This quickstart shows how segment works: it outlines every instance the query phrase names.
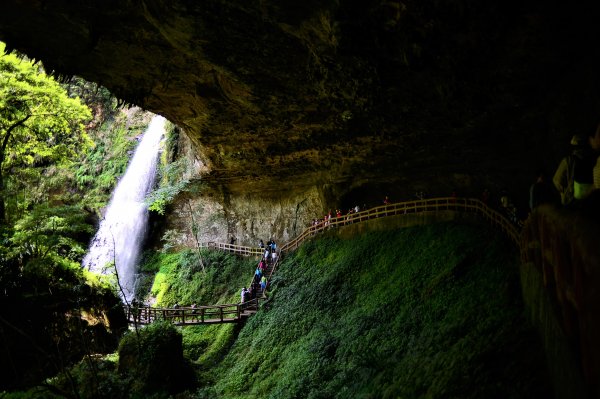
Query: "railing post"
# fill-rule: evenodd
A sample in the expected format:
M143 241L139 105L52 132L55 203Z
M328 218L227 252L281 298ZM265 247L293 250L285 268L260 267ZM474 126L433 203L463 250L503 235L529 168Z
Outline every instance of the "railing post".
M219 307L220 313L220 319L222 323L223 321L223 307L221 307L223 306Z

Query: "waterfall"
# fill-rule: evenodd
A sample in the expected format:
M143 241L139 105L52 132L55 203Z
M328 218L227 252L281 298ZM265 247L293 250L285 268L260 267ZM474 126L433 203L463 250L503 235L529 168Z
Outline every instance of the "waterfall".
M91 271L104 274L114 273L114 269L105 267L110 262L115 262L120 284L127 301L133 299L138 256L145 237L148 218L148 210L144 203L145 198L152 188L155 180L160 141L164 134L165 119L160 116L154 116L135 151L124 175L117 185L102 221L97 232L91 242L87 253L83 260L82 265Z

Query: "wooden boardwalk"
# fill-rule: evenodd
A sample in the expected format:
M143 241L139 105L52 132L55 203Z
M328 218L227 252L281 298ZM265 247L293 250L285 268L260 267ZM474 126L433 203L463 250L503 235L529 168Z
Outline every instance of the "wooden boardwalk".
M392 217L411 214L418 214L453 211L475 213L508 235L510 239L518 245L520 244L520 228L510 221L501 213L489 207L478 199L445 197L410 201L384 205L348 215L333 217L315 226L311 226L303 231L299 236L281 246L276 261L267 265L264 273L269 283L282 257L285 252L296 250L304 241L313 238L316 234L334 228L384 217ZM256 293L256 298L244 303L191 307L169 308L158 308L143 306L125 306L125 313L130 324L146 325L159 320L167 320L178 326L187 326L192 325L230 323L240 322L258 311L262 302L266 299L265 294L260 287L255 285ZM251 256L262 257L264 250L260 248L213 242L201 244L202 248L225 251L242 256ZM248 287L254 285L254 274Z
M244 303L216 305L208 306L169 308L157 308L145 306L125 306L126 316L130 324L143 325L151 324L156 321L171 321L174 325L182 326L208 324L235 323L255 313L260 307L260 303L265 298L257 298Z

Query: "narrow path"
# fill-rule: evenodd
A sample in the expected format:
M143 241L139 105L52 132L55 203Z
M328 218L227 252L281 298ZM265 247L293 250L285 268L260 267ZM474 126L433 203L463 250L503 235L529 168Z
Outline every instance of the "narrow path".
M334 228L367 221L378 218L451 211L475 213L501 230L519 247L520 241L520 226L516 226L503 214L489 207L478 199L446 197L393 203L376 207L349 215L334 217L316 226L312 226L306 229L297 237L281 246L277 260L273 263L268 263L264 273L269 283L284 253L295 250L305 241L312 238L318 233ZM257 312L260 308L260 303L266 300L265 294L258 284L255 298L243 303L193 307L168 308L138 307L124 307L129 324L146 325L158 320L170 320L176 325L182 326L204 324L228 323L239 322ZM221 250L244 256L262 256L264 250L259 248L212 242L203 243L201 247L217 250ZM254 285L254 274L249 285Z

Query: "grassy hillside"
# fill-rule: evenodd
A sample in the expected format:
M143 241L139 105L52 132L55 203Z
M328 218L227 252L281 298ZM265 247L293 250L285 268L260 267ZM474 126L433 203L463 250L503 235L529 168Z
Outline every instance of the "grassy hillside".
M552 398L539 341L522 316L523 310L517 276L517 250L496 232L483 227L445 223L386 232L371 233L346 241L332 235L314 239L284 259L270 289L270 301L243 326L231 324L180 328L183 354L196 372L196 378L185 378L186 383L197 384L195 389L182 385L168 388L180 398L525 398ZM201 304L236 301L240 285L245 285L252 274L255 262L218 252L202 252L207 274L201 272L194 251L157 255L146 258L145 271L155 275L153 291L159 305L197 301ZM164 362L133 362L119 374L117 357L96 360L92 369L85 361L72 370L80 397L146 397L136 384L168 385L171 366ZM165 335L177 338L172 326L159 327L147 338L160 341ZM140 370L155 373L150 381L134 379ZM68 380L58 379L55 385L65 391L71 390ZM170 397L166 390L153 390L154 399ZM43 391L37 396L31 390L24 397L52 397Z
M191 250L183 250L176 252L147 254L142 261L141 270L143 280L138 295L142 297L148 290L154 299L147 298L140 298L146 301L156 302L156 306L171 306L177 303L186 306L196 303L200 305L207 305L239 302L241 288L247 286L250 282L258 261L248 258L241 258L225 252L205 250L199 252Z
M272 298L267 307L249 320L220 364L206 372L202 379L207 386L197 394L201 397L242 398L376 398L444 397L449 398L522 398L549 397L540 347L534 334L524 322L517 279L516 251L497 234L484 228L451 224L439 224L390 232L371 233L351 240L327 237L310 242L285 259L273 283Z

